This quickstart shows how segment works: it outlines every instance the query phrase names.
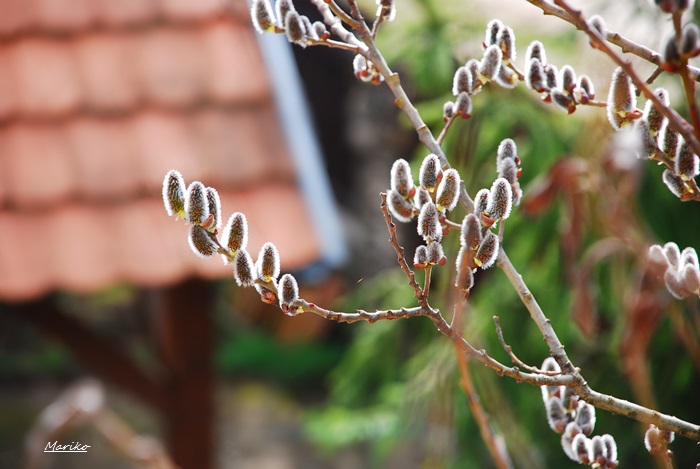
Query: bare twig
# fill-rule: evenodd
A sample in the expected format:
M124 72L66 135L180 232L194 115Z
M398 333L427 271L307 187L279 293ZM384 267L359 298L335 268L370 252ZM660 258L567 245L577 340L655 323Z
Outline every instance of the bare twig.
M528 365L519 359L512 350L512 347L506 343L500 323L500 320L498 316L493 316L493 320L495 324L496 332L501 345L511 358L512 362L519 367L535 373L545 374L551 376L556 376L562 373L559 371L550 371L542 370L536 367Z
M467 398L468 404L480 431L481 436L487 447L496 465L500 469L509 469L513 467L509 456L504 446L498 443L503 441L503 437L499 434L495 434L490 424L490 418L488 414L481 404L480 397L473 384L469 367L469 363L464 353L455 345L455 349L460 377L460 384ZM452 327L457 330L461 330L461 317L466 306L466 299L459 299L457 304L454 307L454 317Z

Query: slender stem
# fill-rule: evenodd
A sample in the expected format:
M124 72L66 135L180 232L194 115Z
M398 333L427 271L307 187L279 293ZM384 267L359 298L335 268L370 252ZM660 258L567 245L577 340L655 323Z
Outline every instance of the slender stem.
M423 291L423 296L424 294L425 298L429 298L431 279L432 266L433 265L429 264L424 268L425 274L425 279Z
M504 440L503 436L495 433L490 424L490 417L481 404L480 396L473 383L467 358L463 352L455 345L455 352L457 360L461 386L467 398L467 402L479 428L482 439L485 443L496 465L500 469L511 469L513 466L504 444L501 444ZM459 331L461 330L461 318L467 303L465 299L461 298L454 307L454 316L452 328Z
M442 145L443 142L451 126L457 117L457 116L453 115L452 117L448 118L441 132L437 138L437 141L436 139L438 145Z

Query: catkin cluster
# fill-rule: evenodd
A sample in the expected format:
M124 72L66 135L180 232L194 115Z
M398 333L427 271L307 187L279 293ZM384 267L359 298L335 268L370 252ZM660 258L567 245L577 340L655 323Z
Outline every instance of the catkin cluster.
M671 294L678 299L682 299L692 295L700 295L700 272L698 260L698 256L694 248L688 247L681 252L677 244L670 241L663 246L657 245L651 245L649 252L649 261L658 268L662 274L666 287Z
M419 174L419 184L415 186L409 164L403 159L396 160L391 170L391 187L387 193L387 205L393 217L402 222L409 222L417 217L417 231L426 243L417 247L414 257L414 267L421 269L434 265L444 265L446 261L441 242L450 229L447 217L457 204L461 190L461 178L455 168L443 169L437 156L431 153L422 162ZM462 222L460 230L460 250L456 260L456 277L455 286L466 295L473 286L473 273L478 268L486 269L494 264L500 248L500 239L492 230L498 221L509 218L513 206L519 204L522 194L518 178L521 172L520 163L515 142L511 139L505 139L499 146L497 153L497 178L489 189L481 189L476 195L474 212L467 214Z
M542 43L536 40L530 43L526 51L524 75L526 86L536 92L541 94L544 102L552 102L560 109L570 114L575 112L577 104L587 104L595 98L595 92L593 83L587 75L581 75L577 78L576 73L571 65L563 65L560 70L553 64L547 62L546 52Z
M608 434L589 437L593 432L596 420L595 407L580 399L578 395L570 388L565 386L541 386L542 395L548 422L552 430L561 434L561 441L562 447L567 456L574 461L601 469L614 468L618 465L616 444L614 438ZM549 357L543 362L542 370L549 373L556 373L562 371L553 357Z
M190 226L188 241L193 252L200 257L208 257L218 253L226 264L233 263L233 278L240 287L255 287L264 302L272 304L278 301L281 309L288 315L300 314L301 310L296 303L299 298L297 280L290 274L285 274L278 280L280 273L280 263L279 254L275 245L269 242L262 245L255 263L247 250L248 236L247 219L243 213L237 212L231 215L222 232L221 241L218 236L222 224L220 201L217 191L210 187L206 187L199 181L192 182L186 189L184 179L178 171L172 170L166 174L163 184L163 201L168 215L185 219Z

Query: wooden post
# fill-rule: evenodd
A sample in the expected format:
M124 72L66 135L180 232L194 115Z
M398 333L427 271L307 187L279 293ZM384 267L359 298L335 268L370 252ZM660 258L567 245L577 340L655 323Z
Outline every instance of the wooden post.
M156 332L164 364L163 399L166 442L175 463L182 469L209 469L214 467L215 456L214 439L214 392L212 368L213 351L211 311L212 295L209 283L193 279L164 290L162 303L156 312Z

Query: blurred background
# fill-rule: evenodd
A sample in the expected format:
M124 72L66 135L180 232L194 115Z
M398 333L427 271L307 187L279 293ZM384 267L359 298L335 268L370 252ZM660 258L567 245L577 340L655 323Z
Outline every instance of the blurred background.
M454 350L427 319L341 326L306 314L292 319L260 301L256 292L236 288L228 265L195 257L187 246L187 228L166 215L161 198L162 177L171 168L220 191L224 219L237 210L249 217L251 255L267 240L279 247L283 272L295 273L305 299L339 310L396 308L413 304L412 293L396 263L378 206L394 159L407 158L416 171L425 153L386 87L362 84L353 77L350 54L321 48L289 48L284 37L259 37L251 28L245 0L0 0L0 468L166 467L170 458L180 468L419 468L494 467L459 386ZM681 247L699 247L700 211L695 203L680 203L661 182L661 168L631 159L617 146L603 110L585 107L568 117L522 86L510 91L491 85L474 99L473 118L454 124L443 147L472 194L494 181L496 148L504 137L518 144L525 200L508 221L503 244L592 388L695 422L700 421L700 316L697 300L675 301L647 269L645 254L650 244L674 241ZM515 30L521 69L526 47L534 38L543 41L550 64L569 65L593 78L600 99L605 99L613 66L567 24L546 16L523 0L402 0L395 21L381 29L379 44L434 134L442 128L442 104L450 98L453 71L470 58L480 58L486 22L496 16ZM470 371L495 430L503 434L515 467L575 467L561 449L559 436L548 429L539 389L504 379L479 366ZM466 320L465 337L506 364L491 318L499 314L506 339L523 361L536 366L549 354L539 333L501 271L494 269L478 274ZM609 28L655 49L672 24L643 1L574 3L607 18ZM623 468L659 465L644 449L641 424L599 411L595 434L613 434ZM431 302L446 312L450 307L450 268L435 270ZM700 459L697 444L680 438L672 446L678 467L693 467ZM47 442L90 444L86 454L43 454ZM668 88L676 109L685 113L681 88L676 77L661 77L657 83ZM398 231L409 258L419 241L412 224ZM451 266L459 244L451 235L443 243ZM318 20L307 0L297 0L296 9ZM367 0L361 3L370 18L377 6ZM639 64L643 77L654 71L650 64Z

